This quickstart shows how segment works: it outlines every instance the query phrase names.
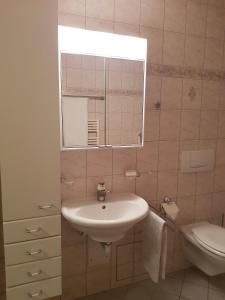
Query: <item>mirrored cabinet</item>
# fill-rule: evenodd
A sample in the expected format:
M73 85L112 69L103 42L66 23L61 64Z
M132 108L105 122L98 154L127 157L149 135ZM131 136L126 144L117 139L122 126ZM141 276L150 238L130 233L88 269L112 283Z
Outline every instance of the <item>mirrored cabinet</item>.
M87 35L88 40L83 41L84 45L77 47L72 43L67 45L62 36L68 34L67 38L71 37L71 41L79 40L79 32L76 30L71 32L69 28L63 27L61 35L62 43L60 52L61 96L61 132L62 148L65 149L99 147L143 146L144 118L145 81L146 67L146 41L142 39L112 34L83 30L83 35ZM131 50L136 45L142 49L137 58ZM108 35L110 36L111 48L105 47ZM99 39L99 44L92 45L91 40L94 42Z

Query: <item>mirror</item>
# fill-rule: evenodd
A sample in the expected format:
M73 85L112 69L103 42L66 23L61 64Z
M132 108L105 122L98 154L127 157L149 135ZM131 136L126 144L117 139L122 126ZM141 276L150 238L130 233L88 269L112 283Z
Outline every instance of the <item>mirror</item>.
M143 146L144 116L145 81L146 63L146 40L137 38L72 28L75 32L70 32L71 28L67 27L62 27L63 33L59 34L60 57L61 91L61 132L62 148L66 149L100 147L132 147ZM114 39L119 37L119 41L107 49L106 44L107 41L101 40L106 35L110 42ZM97 34L94 39L96 44L97 37L104 47L99 47L95 46L93 50L90 38ZM129 52L132 42L136 44L141 41L143 43L141 49L137 48L133 53ZM71 42L72 34L78 43ZM90 34L87 39L84 38L85 34ZM64 41L66 32L68 35L66 41ZM121 44L121 41L125 42L126 46ZM113 53L114 50L119 53Z

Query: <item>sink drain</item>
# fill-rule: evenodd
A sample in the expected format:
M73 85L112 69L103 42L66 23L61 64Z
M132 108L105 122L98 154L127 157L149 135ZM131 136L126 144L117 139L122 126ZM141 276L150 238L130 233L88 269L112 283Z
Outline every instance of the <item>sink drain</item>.
M102 209L106 209L106 206L104 205L103 204Z

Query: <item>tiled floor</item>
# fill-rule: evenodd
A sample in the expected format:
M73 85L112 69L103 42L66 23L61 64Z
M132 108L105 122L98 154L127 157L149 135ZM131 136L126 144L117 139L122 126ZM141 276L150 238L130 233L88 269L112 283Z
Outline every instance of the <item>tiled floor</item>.
M83 299L92 300L225 300L225 275L209 278L205 275L196 269L193 268L188 270L169 274L165 281L155 284L148 280L135 284L125 287L115 289L92 296Z

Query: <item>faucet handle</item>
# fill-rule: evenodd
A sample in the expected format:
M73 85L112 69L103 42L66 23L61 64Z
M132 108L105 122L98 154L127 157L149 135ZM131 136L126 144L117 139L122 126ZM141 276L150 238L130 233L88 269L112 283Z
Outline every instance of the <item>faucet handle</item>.
M100 182L99 184L98 182L97 189L99 191L106 191L106 189L105 182Z

